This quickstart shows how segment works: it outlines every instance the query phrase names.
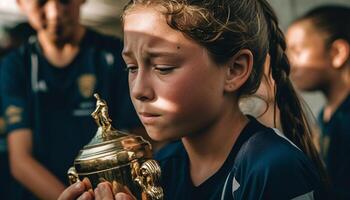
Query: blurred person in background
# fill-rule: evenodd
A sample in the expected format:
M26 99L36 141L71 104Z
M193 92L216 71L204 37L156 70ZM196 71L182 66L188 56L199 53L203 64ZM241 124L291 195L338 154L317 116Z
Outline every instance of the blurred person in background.
M326 104L320 113L318 119L322 132L320 139L321 153L324 159L330 177L332 193L332 199L342 200L343 199L350 199L350 159L349 155L350 151L350 97L349 93L350 89L350 7L331 5L325 5L312 10L293 22L288 29L286 34L288 50L288 54L292 67L292 79L294 83L300 90L307 91L313 91L320 90L325 96L327 101Z
M91 140L98 127L90 115L95 108L96 99L92 95L96 92L108 102L111 117L116 128L123 130L143 130L130 101L127 83L127 73L121 57L122 44L119 39L101 35L82 26L79 22L79 12L84 0L17 0L18 4L21 10L28 18L30 24L38 34L30 38L26 43L5 57L2 62L1 71L1 94L8 135L8 143L10 167L13 176L22 186L15 186L14 199L56 199L68 184L66 173L80 149Z
M19 23L12 27L4 26L0 27L0 64L2 58L11 50L18 47L31 35L35 33L28 23ZM0 108L0 166L0 196L4 199L10 199L10 186L13 182L12 178L10 174L8 158L7 144L6 139L6 127L1 106ZM2 100L0 95L0 105Z

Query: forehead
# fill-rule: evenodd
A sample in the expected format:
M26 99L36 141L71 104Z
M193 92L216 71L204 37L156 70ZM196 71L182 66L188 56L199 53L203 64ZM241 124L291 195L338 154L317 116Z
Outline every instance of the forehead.
M191 48L198 48L199 44L198 44L193 40L187 37L181 32L172 28L168 25L165 17L162 13L159 7L149 6L137 6L126 12L124 19L124 35L125 49L132 48L134 44L138 47L138 45L147 45L148 48L164 46L170 46L178 48L188 47Z
M310 20L303 20L292 25L287 31L286 35L287 43L290 45L305 43L322 44L325 39L326 35L322 32L318 31L314 26Z
M167 23L164 15L160 11L160 7L153 7L137 6L128 11L124 18L124 31L127 32L142 33L148 35L165 39L170 40L175 37L180 37L181 33L171 28Z

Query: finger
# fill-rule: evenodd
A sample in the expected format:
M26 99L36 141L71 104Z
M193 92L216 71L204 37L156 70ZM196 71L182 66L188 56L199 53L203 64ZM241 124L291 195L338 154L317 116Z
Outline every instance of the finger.
M72 200L76 199L79 195L83 194L85 190L85 186L82 182L78 182L70 186L62 192L60 196L59 195L58 200Z
M102 182L104 183L100 183L95 190L95 199L98 200L114 200L112 191L111 186L108 182Z
M90 181L87 177L85 177L82 182L84 183L82 184L84 184L87 191L91 193L90 194L94 197L94 192L92 188L92 185Z
M92 189L92 185L90 181L87 177L85 177L82 182L84 183L85 187L87 190Z
M125 193L117 193L115 196L115 200L136 200L134 198L129 195Z
M93 195L89 192L85 192L76 200L93 200L94 199Z
M120 192L125 192L123 185L117 182L118 181L113 181L112 184L112 188L113 194L116 194Z

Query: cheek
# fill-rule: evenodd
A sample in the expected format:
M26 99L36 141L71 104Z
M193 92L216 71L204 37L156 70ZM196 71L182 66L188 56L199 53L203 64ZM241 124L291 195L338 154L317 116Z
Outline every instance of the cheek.
M188 77L181 79L177 80L174 84L170 85L162 90L164 91L163 96L159 94L159 98L163 98L168 100L172 104L174 109L169 111L175 115L178 115L187 120L190 118L197 116L198 118L198 114L204 111L209 112L218 104L220 94L215 83L211 84L210 80L203 78L204 77L199 75L197 76Z
M294 60L293 67L297 69L297 70L300 68L313 68L317 69L318 68L322 68L326 65L328 65L329 61L326 54L322 48L323 47L313 47L315 48L311 48L304 51Z
M327 70L320 68L300 68L296 71L293 71L292 75L291 77L293 82L298 89L303 90L310 91L320 89L321 84L322 86L325 79L325 75L328 73Z
M28 15L28 19L30 24L34 29L39 30L43 28L44 28L44 23L43 18L41 12L37 11L29 11L32 13Z

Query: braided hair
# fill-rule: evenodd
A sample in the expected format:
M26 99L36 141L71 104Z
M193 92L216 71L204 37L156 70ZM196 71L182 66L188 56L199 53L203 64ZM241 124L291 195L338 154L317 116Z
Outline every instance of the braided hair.
M290 65L287 57L285 53L286 45L284 34L278 26L278 20L271 6L264 0L260 0L261 5L270 31L269 38L270 43L269 46L269 53L271 57L271 63L270 65L272 76L275 82L275 102L280 111L280 116L281 125L285 135L307 155L310 157L319 169L324 182L327 183L327 177L322 162L312 141L312 134L311 129L307 121L307 117L302 108L302 106L297 94L294 89L289 77L290 71Z

